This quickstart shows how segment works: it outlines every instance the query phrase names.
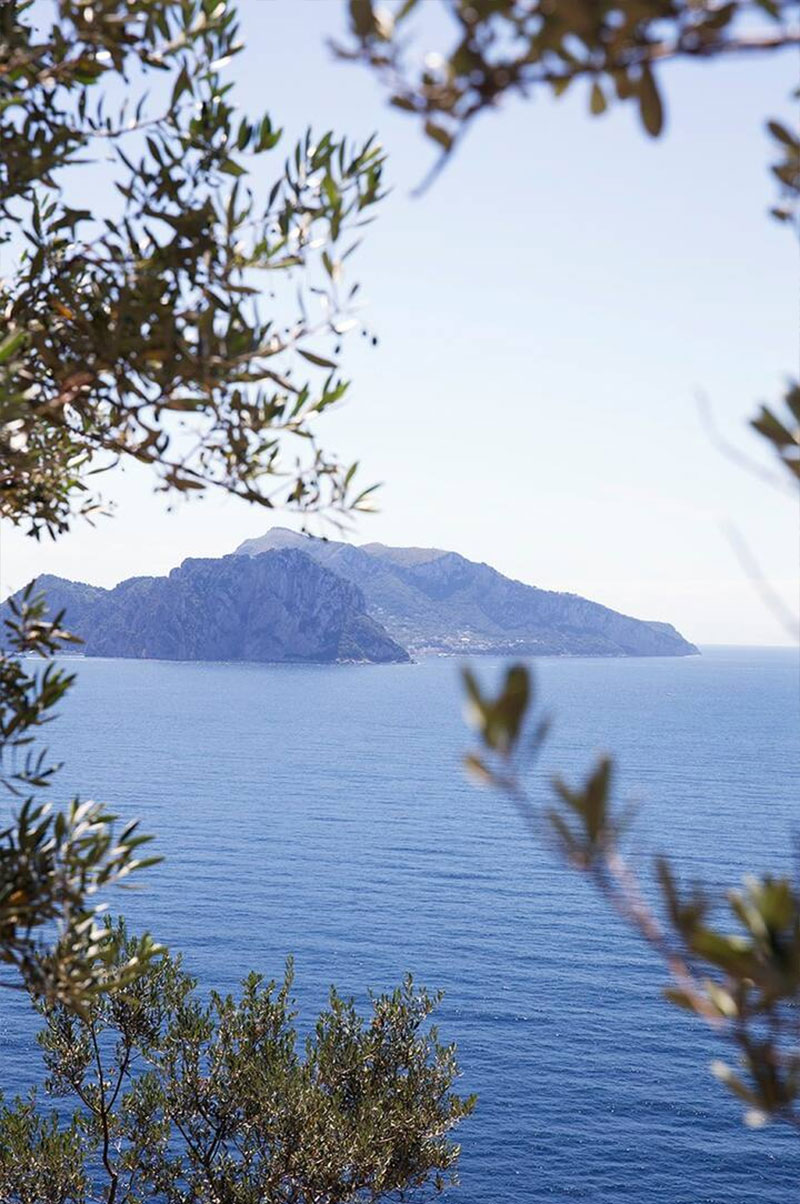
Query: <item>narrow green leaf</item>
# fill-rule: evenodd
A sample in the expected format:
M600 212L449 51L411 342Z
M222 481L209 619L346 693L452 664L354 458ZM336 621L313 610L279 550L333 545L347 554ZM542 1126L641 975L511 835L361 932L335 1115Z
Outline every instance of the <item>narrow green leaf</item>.
M605 112L607 108L607 102L603 91L599 83L595 81L592 86L590 96L590 110L593 115L599 115Z
M663 128L664 115L662 101L653 75L648 63L642 66L642 73L639 88L640 113L643 124L647 132L653 137L659 136Z

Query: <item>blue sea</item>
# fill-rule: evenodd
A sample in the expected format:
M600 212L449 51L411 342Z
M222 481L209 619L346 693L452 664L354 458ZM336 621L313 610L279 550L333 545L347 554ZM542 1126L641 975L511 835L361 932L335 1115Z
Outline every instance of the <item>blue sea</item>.
M504 800L465 781L459 762L472 741L462 719L457 663L434 658L413 665L314 667L76 660L77 686L48 733L50 747L65 762L60 790L105 800L155 834L166 863L150 871L141 890L117 896L128 916L182 953L204 988L232 989L249 969L280 977L287 953L295 955L297 996L307 1023L325 1003L330 983L357 997L390 988L409 970L418 982L447 992L438 1015L441 1036L458 1043L463 1089L480 1095L475 1115L461 1126L461 1185L449 1195L455 1204L590 1200L596 1204L776 1204L799 1198L800 1138L780 1128L745 1129L737 1106L708 1073L709 1061L726 1052L711 1032L661 1001L664 970L580 879L534 842ZM546 801L552 770L577 780L603 749L618 757L618 796L640 802L631 855L646 872L654 852L669 848L685 877L734 886L748 870L787 870L798 825L800 747L798 655L790 650L707 649L701 657L682 659L553 659L535 665L541 701L553 720L552 734L530 784L536 797ZM0 1084L7 1093L23 1090L40 1076L31 1017L16 992L0 996ZM486 683L497 681L503 663L483 658L475 664Z

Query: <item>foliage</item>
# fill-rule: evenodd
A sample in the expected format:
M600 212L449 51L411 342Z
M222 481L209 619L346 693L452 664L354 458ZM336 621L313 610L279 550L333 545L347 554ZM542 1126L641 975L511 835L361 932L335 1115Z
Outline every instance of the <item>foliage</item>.
M18 252L17 270L0 285L0 377L1 513L37 534L66 531L75 508L88 514L99 506L85 478L127 455L155 469L163 489L188 493L213 485L266 506L286 504L302 510L364 506L367 494L353 495L353 471L317 446L316 421L347 389L336 362L313 338L335 340L357 321L347 316L348 298L341 297L343 261L355 248L352 235L381 196L382 153L373 138L357 149L328 131L315 139L309 131L284 162L263 198L247 186L252 164L275 149L282 135L269 115L241 116L221 72L241 49L234 8L216 0L59 0L50 29L36 29L43 6L24 1L0 8L0 239ZM68 203L81 171L115 187L120 205L101 211ZM300 273L298 301L274 292L293 271ZM273 290L267 315L258 297L265 278ZM294 376L314 371L318 384Z
M74 1204L87 1198L88 1184L81 1158L82 1136L79 1124L74 1118L66 1127L61 1125L55 1112L47 1117L40 1113L34 1096L26 1100L17 1099L12 1106L3 1105L0 1111L0 1197L9 1204Z
M781 122L769 121L768 128L780 156L779 161L772 165L771 170L778 183L781 193L781 201L771 210L772 216L781 221L790 221L797 218L797 203L800 196L800 138L797 133L789 130ZM800 89L794 94L795 101L800 97Z
M713 1026L738 1053L738 1068L716 1061L714 1072L747 1106L746 1121L757 1126L772 1118L800 1127L800 885L786 877L748 878L743 889L729 892L725 908L703 888L681 889L675 869L667 858L658 858L655 868L661 895L661 909L649 905L645 890L623 854L623 843L632 812L613 803L613 761L603 757L582 785L574 789L557 777L553 783L555 803L541 808L524 780L543 737L542 721L529 731L533 691L529 672L523 665L510 667L497 697L486 696L470 671L465 676L472 721L482 741L482 751L471 754L466 763L480 781L502 791L513 802L534 834L548 833L566 862L589 876L600 893L663 960L672 981L665 994L672 1003L689 1010Z
M252 118L238 112L223 68L241 50L234 8L216 0L69 0L41 4L19 0L0 6L0 242L15 265L0 287L0 514L37 537L64 533L76 512L90 516L102 503L88 487L92 476L127 456L153 468L163 490L186 495L214 486L263 505L339 512L367 507L370 490L355 491L354 472L318 446L316 419L347 390L335 359L357 285L343 293L343 261L355 248L353 229L365 223L381 194L382 154L374 139L357 148L328 132L314 139L309 131L278 168L273 182L260 199L249 185L249 172L282 138L269 113ZM72 639L29 593L0 665L0 741L4 784L24 800L17 818L3 831L0 864L0 958L17 967L28 986L82 1009L113 952L113 938L97 929L95 892L153 861L137 855L144 839L133 824L114 836L114 817L99 805L74 803L60 813L38 799L56 771L32 740L71 684L72 676L48 663L32 672L22 655L50 660ZM86 199L98 177L119 203L99 209ZM266 316L259 298L265 276L270 288Z
M534 683L525 665L513 665L497 696L486 695L470 670L464 674L468 708L483 747L465 759L471 775L509 797L534 836L547 832L569 864L589 875L601 893L663 958L673 980L667 998L715 1025L739 1054L740 1070L717 1063L718 1075L747 1106L747 1120L757 1125L770 1116L800 1126L800 888L788 878L749 878L743 890L729 892L726 919L719 919L719 903L700 888L684 892L668 859L656 862L663 914L657 914L624 856L621 844L632 814L612 803L613 761L604 758L579 788L554 780L555 804L540 808L525 785L525 774L546 736L547 720L541 719L530 729ZM800 43L796 4L786 0L732 0L728 3L682 0L440 0L456 31L447 51L419 54L418 39L409 35L420 0L403 0L390 9L373 5L372 0L349 0L350 42L333 47L340 57L365 63L387 85L392 105L422 119L426 135L441 149L435 172L446 162L475 117L511 93L531 98L543 91L557 97L584 84L590 115L601 116L615 100L635 104L647 135L658 137L664 128L663 74L668 61L780 50ZM766 439L794 481L800 483L800 387L790 381L781 408L763 405L751 426ZM796 221L800 182L800 138L780 122L767 122L780 158L771 167L782 195L771 213L780 221Z
M241 1204L312 1200L325 1204L372 1200L454 1180L459 1149L447 1135L475 1103L451 1091L458 1072L453 1048L442 1046L427 1022L438 998L415 989L410 978L392 994L373 997L368 1020L332 990L328 1006L303 1044L295 1028L291 963L280 986L250 974L237 997L213 995L203 1003L178 959L159 958L126 990L97 997L83 1019L64 1007L42 1007L46 1025L40 1039L49 1076L45 1090L79 1105L70 1120L46 1121L23 1100L0 1116L0 1197L21 1202L29 1199L19 1165L36 1165L51 1186L36 1202L100 1200L127 1204L153 1199L169 1204L232 1201ZM117 943L126 962L139 957L142 945L120 928Z
M347 389L335 361L314 336L337 340L354 321L346 315L355 287L342 299L343 260L356 248L351 236L380 197L382 154L373 138L357 149L328 133L316 140L307 132L261 202L246 186L247 162L272 150L281 136L268 115L252 120L237 113L220 71L239 48L234 10L213 0L60 0L49 32L34 29L41 7L19 2L0 7L0 240L21 251L14 276L0 283L0 513L38 536L63 534L76 511L89 515L100 503L87 488L87 477L127 455L155 468L163 489L186 494L214 485L253 502L309 510L366 508L369 490L353 493L354 471L318 448L315 421ZM335 993L301 1052L290 996L291 968L280 988L251 974L238 997L197 998L194 982L148 938L129 939L123 926L99 925L95 894L156 860L142 857L136 823L114 835L114 816L98 805L75 802L58 813L38 800L58 769L32 741L73 682L52 660L73 639L28 589L9 626L9 651L0 657L0 777L23 802L0 847L0 958L19 970L46 1020L41 1040L51 1095L70 1097L74 1112L45 1114L32 1096L0 1111L0 1198L10 1204L79 1204L93 1200L175 1204L371 1200L453 1181L459 1150L447 1134L474 1104L454 1094L455 1054L426 1025L437 1000L407 981L391 995L374 998L369 1021ZM117 213L71 206L67 200L73 172L102 147L122 203ZM296 315L278 308L280 279L301 272ZM270 272L272 313L261 317L257 281ZM297 368L322 378L316 386L291 379ZM319 319L309 317L309 292L321 302ZM126 97L111 116L115 92Z
M762 406L760 412L752 422L752 426L766 439L771 443L776 452L783 467L787 469L800 485L800 385L794 383L788 388L784 401L786 413L778 417L773 410L766 406Z
M62 628L63 612L47 619L45 598L35 596L31 585L23 592L21 604L9 598L10 619L6 622L6 647L0 660L0 779L7 790L17 794L26 789L42 788L48 785L58 766L48 764L44 751L34 757L32 750L35 729L50 721L55 707L72 684L73 676L47 662L67 645L78 641ZM19 656L42 658L46 662L42 673L31 672Z
M656 138L664 128L664 105L658 78L664 65L673 60L772 50L798 43L800 34L791 21L797 6L789 0L735 0L722 4L698 0L440 0L454 27L453 44L445 51L413 56L414 41L408 37L408 28L421 7L419 0L403 0L390 9L373 5L372 0L349 0L351 43L335 47L339 56L366 62L388 86L392 105L422 117L426 135L448 154L471 121L510 92L527 98L542 89L559 98L575 83L585 83L589 113L600 116L615 100L635 104L646 133Z
M365 63L389 90L390 104L422 119L425 133L441 152L432 174L440 171L478 114L495 108L508 93L530 99L544 92L557 97L583 86L590 115L601 116L615 102L634 104L647 134L657 138L666 127L662 77L669 62L682 59L708 60L716 57L777 51L800 44L797 4L792 0L534 0L440 0L438 7L448 14L454 27L453 43L446 50L421 53L412 30L414 17L422 14L419 0L399 0L393 7L379 6L368 0L348 0L350 41L333 45L338 57ZM784 399L785 419L765 405L752 424L795 476L800 478L800 421L797 383L790 382ZM781 195L771 212L777 219L796 223L800 183L800 137L775 120L766 124L780 158L771 168Z
M0 782L12 796L23 799L16 819L0 833L0 960L16 968L26 986L45 997L81 1009L97 990L126 983L155 951L152 943L142 945L139 962L118 966L111 977L107 970L115 952L107 931L97 923L97 893L160 859L140 856L142 846L151 838L139 834L134 822L115 835L115 816L98 804L73 800L64 810L54 811L50 804L37 801L36 792L49 787L58 767L33 745L35 730L47 722L72 682L72 676L48 660L73 638L61 629L62 615L46 622L44 599L27 590L20 605L10 604L14 617L8 624L11 653L0 653ZM23 660L12 652L46 658L38 661Z

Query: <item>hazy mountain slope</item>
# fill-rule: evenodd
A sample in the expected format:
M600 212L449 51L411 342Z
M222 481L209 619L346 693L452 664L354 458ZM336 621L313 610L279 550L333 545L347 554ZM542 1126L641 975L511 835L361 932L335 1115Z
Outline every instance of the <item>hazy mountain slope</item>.
M164 578L131 578L108 591L54 577L41 577L39 584L46 592L51 612L66 608L66 627L85 638L85 655L190 660L242 660L271 662L406 661L409 655L366 613L363 593L351 582L343 580L300 551L286 549L250 560L239 557L187 560Z
M246 541L236 550L239 555L256 556L275 548L301 548L323 565L362 588L369 613L408 651L507 653L551 655L686 655L698 651L669 624L634 619L575 595L546 591L508 578L486 565L472 562L455 553L436 549L390 548L376 543L357 547L339 542L314 540L277 527L263 537Z

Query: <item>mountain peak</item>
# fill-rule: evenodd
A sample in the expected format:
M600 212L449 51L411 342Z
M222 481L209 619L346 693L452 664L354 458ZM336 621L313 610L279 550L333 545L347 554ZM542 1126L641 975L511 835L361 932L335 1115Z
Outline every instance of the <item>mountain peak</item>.
M394 547L378 542L372 542L360 545L338 540L319 539L293 531L276 525L260 536L245 540L235 550L236 555L255 556L267 551L289 547L299 547L313 555L318 552L324 555L326 548L329 552L335 549L352 549L367 555L394 562L399 565L411 566L429 563L455 554L444 549L424 547Z
M235 554L240 554L254 556L266 551L288 548L303 547L312 541L310 537L281 526L277 526L270 529L263 535L246 540L235 549Z

